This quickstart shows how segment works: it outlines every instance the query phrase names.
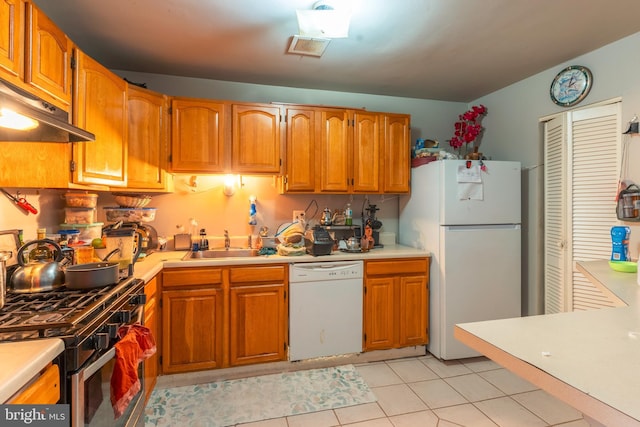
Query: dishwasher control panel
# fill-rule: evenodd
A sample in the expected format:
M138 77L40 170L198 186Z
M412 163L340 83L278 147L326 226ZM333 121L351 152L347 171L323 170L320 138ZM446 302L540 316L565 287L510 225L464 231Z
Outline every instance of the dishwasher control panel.
M363 277L363 261L336 261L333 262L294 263L290 265L290 273L289 278L290 282L302 282L324 280L358 279Z

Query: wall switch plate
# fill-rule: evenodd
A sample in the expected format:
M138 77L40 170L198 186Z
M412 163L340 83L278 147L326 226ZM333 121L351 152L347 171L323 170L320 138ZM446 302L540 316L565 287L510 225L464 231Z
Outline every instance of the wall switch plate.
M293 210L293 222L298 221L304 221L305 219L305 211L303 210Z

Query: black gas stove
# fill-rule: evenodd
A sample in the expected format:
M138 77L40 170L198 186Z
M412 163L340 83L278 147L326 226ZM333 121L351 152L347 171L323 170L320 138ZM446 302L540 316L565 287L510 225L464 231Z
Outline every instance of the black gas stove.
M144 364L139 362L138 371L141 387L128 405L122 416L115 420L109 396L109 382L114 370L115 346L121 338L119 330L127 326L144 323L144 281L129 277L112 286L82 290L59 289L47 292L26 294L8 293L4 307L0 311L0 342L7 342L55 338L62 339L66 350L52 362L60 366L61 396L59 403L71 404L71 427L100 425L133 426L141 415L144 405Z
M89 356L93 350L107 349L116 337L118 327L133 321L134 311L137 306L144 304L143 281L130 277L112 286L83 290L72 290L64 288L47 292L21 294L7 293L5 306L0 311L0 342L15 341L44 338L60 338L65 342L67 369L72 370L77 369Z

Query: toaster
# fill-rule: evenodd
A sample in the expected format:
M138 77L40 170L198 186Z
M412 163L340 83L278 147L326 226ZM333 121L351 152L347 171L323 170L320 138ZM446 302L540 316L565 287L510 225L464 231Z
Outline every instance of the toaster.
M317 225L315 227L305 232L305 242L306 252L311 255L314 256L330 255L334 246L334 241L324 227Z

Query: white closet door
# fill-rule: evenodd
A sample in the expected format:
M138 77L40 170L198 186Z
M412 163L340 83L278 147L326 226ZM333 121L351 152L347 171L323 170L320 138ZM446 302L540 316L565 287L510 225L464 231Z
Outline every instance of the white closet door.
M615 199L618 189L621 139L620 102L561 114L546 123L544 128L545 150L544 158L545 164L545 239L544 271L545 283L545 313L553 313L613 306L612 302L575 268L576 261L583 261L609 259L611 252L610 227L617 224Z
M620 103L571 112L571 180L570 207L573 290L572 297L573 310L582 310L614 306L613 302L608 298L575 268L575 262L608 259L611 255L611 241L610 232L611 226L618 224L615 199L618 189L621 137Z
M569 282L566 231L566 171L568 163L566 157L567 150L566 133L566 116L564 114L545 123L544 133L545 145L544 157L545 171L544 189L545 199L544 236L545 254L544 261L545 313L556 313L570 310L570 294L564 284Z

